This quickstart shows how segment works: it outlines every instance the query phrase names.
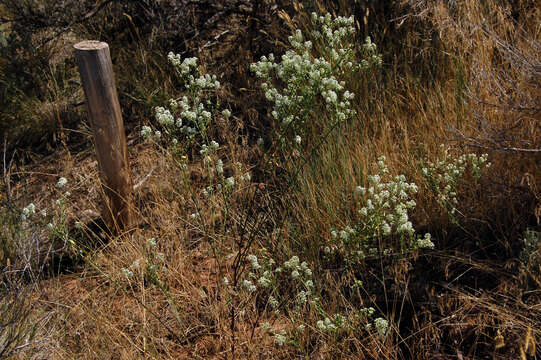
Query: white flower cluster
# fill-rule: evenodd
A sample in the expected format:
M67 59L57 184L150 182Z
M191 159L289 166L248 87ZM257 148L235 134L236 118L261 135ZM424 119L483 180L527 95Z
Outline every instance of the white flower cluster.
M244 281L243 279L242 286L243 288L250 292L253 292L257 290L257 288L250 280L246 279Z
M223 161L220 159L218 159L217 163L215 168L216 168L217 173L221 175L224 171L223 166Z
M524 238L522 239L523 247L518 257L525 266L538 266L541 262L541 232L537 232L531 229L527 229L524 234Z
M187 76L193 72L197 67L197 63L198 59L196 57L188 58L182 60L179 54L175 54L171 51L168 55L169 62L175 66L183 77Z
M133 278L135 275L130 269L126 268L122 268L121 271L124 276L129 279L129 278Z
M215 101L212 101L216 90L220 88L220 83L217 79L216 75L200 75L200 69L198 65L198 59L194 57L181 60L181 56L169 52L168 59L177 70L179 75L184 81L185 89L189 96L184 96L178 99L170 99L167 107L156 107L154 110L154 115L157 122L172 145L177 145L181 136L192 139L198 134L205 136L208 128L213 119L212 111L215 107ZM162 137L162 133L158 130L154 131L148 126L143 126L141 132L141 136L146 139L153 137L158 139ZM231 112L226 109L222 113L223 118L227 119L231 116Z
M20 219L25 228L43 227L49 231L51 235L60 236L65 239L68 239L66 234L67 230L66 221L66 207L64 206L70 195L71 195L69 191L62 191L68 182L68 180L64 177L60 177L55 186L58 190L58 197L52 204L52 208L48 209L44 207L40 210L32 201L28 205L21 209L20 215ZM76 221L74 227L79 228L80 222ZM35 216L38 212L39 217ZM68 241L72 241L70 238Z
M353 16L347 18L343 17L338 17L332 20L332 16L328 13L324 16L318 16L314 11L311 16L313 22L318 25L312 32L313 37L316 39L323 39L325 44L328 45L329 49L333 49L339 47L343 41L343 39L355 33L354 22Z
M328 114L333 122L342 121L352 116L355 112L351 108L351 104L354 94L344 89L345 81L339 81L344 75L353 71L355 67L360 69L361 65L355 62L355 48L352 40L355 32L353 16L349 18L339 17L332 19L329 14L318 17L314 12L313 17L315 28L312 34L324 50L322 56L314 58L313 45L311 41L305 41L302 31L298 30L289 39L292 49L287 51L278 63L273 55L263 56L258 63L252 64L251 69L256 75L265 81L261 85L267 99L275 104L271 114L282 126L284 130L292 128L292 139L300 145L302 132L307 121L313 117L313 111L318 109ZM375 47L370 46L371 51L375 52ZM317 100L322 99L322 103Z
M210 145L203 144L200 152L204 157L204 162L209 165L208 167L210 178L216 179L218 183L209 185L202 189L202 194L207 197L209 197L220 192L230 194L231 190L233 190L237 184L248 183L251 181L251 176L250 172L245 172L244 167L239 161L235 165L236 175L225 178L224 173L224 162L219 158L216 160L215 154L219 147L219 144L214 141L211 141ZM212 173L215 172L216 176Z
M367 318L367 319L372 316L375 312L375 310L373 307L369 307L367 308L363 308L359 310L359 315L363 318Z
M289 339L288 340L287 332L284 328L278 331L275 331L268 322L263 322L261 325L261 329L265 331L266 332L268 332L274 336L274 340L276 345L281 346L285 345Z
M204 156L209 155L215 152L219 149L220 145L216 141L212 140L209 145L205 144L204 143L201 147L200 154Z
M377 45L372 42L370 37L367 37L363 45L363 49L365 53L365 59L361 60L360 65L361 69L366 70L373 66L382 66L382 56L377 51Z
M318 16L314 13L312 13L312 20L316 23L320 24L321 31L315 30L312 33L315 39L324 39L324 43L331 45L331 49L337 47L342 43L343 39L355 32L353 25L354 20L353 17L345 18L337 18L332 22L331 17L328 13L326 16ZM381 66L382 62L381 54L378 54L376 45L372 42L370 37L367 37L363 46L365 58L359 63L360 69L365 70L371 67L372 65ZM331 54L334 58L338 58L339 54L331 50ZM353 64L349 64L349 67L353 67Z
M346 325L346 321L347 319L342 315L338 313L331 317L331 318L327 317L326 316L324 320L318 320L316 324L317 329L318 329L324 332L335 332Z
M277 285L288 279L293 284L297 292L295 296L288 296L287 299L294 302L297 309L306 304L312 298L314 286L312 279L312 271L306 262L300 262L298 256L294 256L290 259L284 262L281 266L277 266L274 260L263 257L261 263L256 255L251 254L247 256L251 271L248 274L248 279L243 280L243 288L251 292L255 291L259 288L269 294L267 302L270 307L275 313L279 313L279 308L280 303L277 299L277 297L281 298Z
M404 175L398 175L393 177L389 176L385 157L381 156L378 160L378 174L368 176L368 187L357 186L355 192L361 207L358 211L358 219L354 227L348 226L341 230L332 230L331 235L333 240L339 241L338 249L345 253L347 260L359 261L368 256L378 256L378 249L372 246L379 244L377 240L383 237L397 236L401 239L400 244L402 252L425 248L434 248L430 234L426 234L424 238L417 237L407 211L414 209L417 203L411 198L418 190L415 183L407 183ZM392 253L392 249L380 249L381 254L386 255ZM330 253L332 248L326 247L325 252Z
M60 177L56 185L58 189L59 188L63 188L67 183L68 182L66 178L62 177Z
M380 336L385 336L387 333L389 328L389 324L387 320L381 317L379 317L373 320L369 319L375 314L375 309L372 307L362 308L357 311L354 316L349 315L347 316L337 313L330 317L326 317L322 320L318 320L315 327L320 331L333 334L341 329L350 328L355 328L357 323L360 322L364 324L362 328L366 331L370 331L374 328Z
M279 346L283 346L287 341L288 340L286 331L282 329L282 330L276 333L275 334L275 343Z
M212 117L211 112L206 109L204 104L206 99L205 94L209 92L214 92L221 86L215 75L199 75L200 69L197 64L197 58L188 58L180 62L180 55L176 55L169 53L168 58L172 64L176 67L180 75L185 81L186 88L191 96L183 96L179 101L172 99L170 103L171 110L179 112L179 116L175 121L172 115L165 117L162 115L168 126L174 126L186 134L192 135L198 131L205 133L207 128L211 121ZM158 111L156 115L158 122L160 122ZM185 121L186 125L182 126Z
M434 249L435 245L434 244L431 240L431 235L428 233L426 233L424 237L425 238L418 238L416 242L414 247L420 249L425 248Z
M36 207L35 206L32 202L22 209L21 219L23 220L23 221L35 214Z
M252 270L258 271L261 267L261 266L258 261L258 259L256 255L251 254L247 256L247 260L250 262Z
M483 169L488 169L491 164L487 162L488 154L484 154L480 156L473 154L463 154L456 158L449 154L449 148L446 148L442 157L434 163L430 162L422 170L423 175L431 190L436 194L437 200L441 207L445 209L451 216L455 214L458 202L458 188L469 167L475 181L481 177Z
M158 244L157 239L154 237L147 239L147 250L145 253L145 257L139 257L128 266L121 268L121 272L128 282L132 279L141 276L145 276L145 281L147 280L156 288L162 291L168 287L166 281L162 276L167 270L165 254L161 252L157 252Z
M231 177L226 178L225 180L225 184L227 188L232 188L235 184L235 178L231 176Z
M388 322L386 319L379 317L374 320L374 326L379 335L384 336L387 334L388 328L389 327Z
M167 127L174 125L175 121L174 117L169 110L162 107L156 107L155 110L155 115L156 119L160 125Z
M378 160L378 165L379 171L377 175L368 176L369 188L357 187L356 190L361 196L361 204L363 205L359 211L362 222L366 224L365 229L371 232L369 236L391 235L392 233L405 234L413 234L414 230L412 224L409 220L408 215L408 210L413 209L416 205L415 201L411 199L412 195L417 193L418 187L413 183L407 183L404 175L398 175L387 182L382 182L388 172L388 169L385 163L385 157L381 156Z
M152 129L148 126L143 126L140 132L142 138L147 139L151 137L152 133Z
M158 130L153 131L149 126L142 126L140 133L142 138L143 137L146 141L146 139L150 139L153 137L157 140L161 138L161 132Z

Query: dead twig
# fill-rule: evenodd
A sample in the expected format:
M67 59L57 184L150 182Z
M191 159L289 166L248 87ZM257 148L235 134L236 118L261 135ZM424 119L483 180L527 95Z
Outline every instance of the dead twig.
M6 165L7 143L7 137L4 137L3 154L3 177L5 188L6 194L6 198L9 204L10 202L11 204L11 190L10 181L11 169L14 158L16 151L16 150L13 151L9 164Z

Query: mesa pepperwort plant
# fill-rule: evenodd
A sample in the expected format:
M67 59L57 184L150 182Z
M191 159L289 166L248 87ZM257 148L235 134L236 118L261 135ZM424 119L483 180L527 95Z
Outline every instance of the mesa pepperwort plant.
M330 124L337 124L353 116L355 112L351 107L351 102L354 98L354 94L346 89L344 79L354 73L381 65L381 55L377 53L376 45L367 38L362 51L364 57L360 62L356 61L357 53L354 40L355 31L353 16L347 18L343 17L331 18L330 14L319 16L313 12L312 17L314 28L312 35L314 42L306 39L301 30L296 30L295 34L289 37L291 48L278 61L272 53L267 56L263 56L259 62L252 64L251 69L256 76L263 79L261 86L267 100L273 103L272 117L279 122L281 130L280 139L282 143L293 143L300 144L309 123L323 114L327 114ZM322 56L316 57L315 45L322 49Z

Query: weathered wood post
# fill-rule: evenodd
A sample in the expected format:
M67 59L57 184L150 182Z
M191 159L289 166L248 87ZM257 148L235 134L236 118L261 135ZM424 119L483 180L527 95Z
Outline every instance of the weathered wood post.
M133 184L130 173L125 133L120 106L117 93L108 43L96 41L84 41L74 45L75 53L88 106L89 116L93 130L93 135L102 184L106 197L104 204L103 215L106 220L118 230L127 230L134 224L134 207Z

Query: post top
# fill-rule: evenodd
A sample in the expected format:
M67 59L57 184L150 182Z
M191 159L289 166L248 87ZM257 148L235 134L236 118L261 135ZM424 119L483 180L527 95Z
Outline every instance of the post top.
M94 50L101 50L109 47L107 43L95 40L85 40L74 45L74 48L77 50L89 51Z

